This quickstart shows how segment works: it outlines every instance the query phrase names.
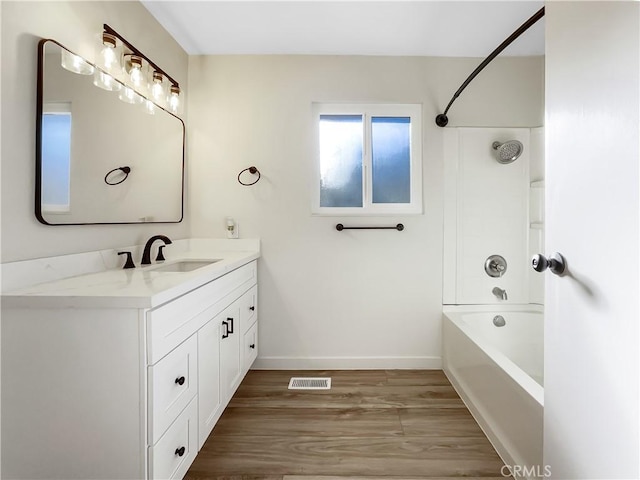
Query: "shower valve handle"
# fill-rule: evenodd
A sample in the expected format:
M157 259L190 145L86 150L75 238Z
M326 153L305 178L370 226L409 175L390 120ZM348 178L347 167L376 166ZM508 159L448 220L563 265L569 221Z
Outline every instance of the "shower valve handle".
M548 258L541 254L537 254L533 256L532 261L532 266L534 270L538 272L542 272L548 268L551 272L557 275L562 275L566 268L566 263L564 257L560 254L556 252Z

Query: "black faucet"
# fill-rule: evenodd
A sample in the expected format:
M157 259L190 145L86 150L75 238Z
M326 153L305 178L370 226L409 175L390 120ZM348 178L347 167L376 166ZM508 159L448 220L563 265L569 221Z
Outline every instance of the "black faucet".
M167 245L173 242L167 237L163 235L155 235L150 238L146 243L144 249L142 258L141 265L151 265L151 248L153 244L156 240L161 240Z

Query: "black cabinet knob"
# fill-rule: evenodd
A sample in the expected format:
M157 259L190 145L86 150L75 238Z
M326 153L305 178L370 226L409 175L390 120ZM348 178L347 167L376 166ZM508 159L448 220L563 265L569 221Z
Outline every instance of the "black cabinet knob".
M175 379L175 383L181 386L185 383L185 377L183 376L180 377Z
M234 332L234 318L230 317L228 317L227 320L229 323L228 335L229 334L233 334Z
M255 344L251 344L248 346L252 349L255 349Z
M248 310L255 311L255 306L252 306L248 308L250 309Z
M182 457L184 454L186 450L187 449L183 446L175 450L175 455Z

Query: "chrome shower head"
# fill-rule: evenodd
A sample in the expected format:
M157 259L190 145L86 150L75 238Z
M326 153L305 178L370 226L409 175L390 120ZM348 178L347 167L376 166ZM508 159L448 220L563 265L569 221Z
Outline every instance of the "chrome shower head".
M499 163L504 164L509 164L515 161L522 154L523 150L523 144L516 140L512 140L502 143L496 141L491 145L496 152L496 158Z

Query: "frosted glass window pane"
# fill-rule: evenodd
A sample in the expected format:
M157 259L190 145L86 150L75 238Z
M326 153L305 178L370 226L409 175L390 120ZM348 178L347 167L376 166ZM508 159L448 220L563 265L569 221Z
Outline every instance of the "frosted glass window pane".
M71 114L44 114L42 124L42 158L41 162L42 172L42 190L41 194L43 209L68 210L70 199L70 168L71 120Z
M410 185L410 127L410 117L372 117L372 191L373 203L392 203L396 204L409 203L411 198Z
M362 178L363 166L363 117L359 115L320 115L319 129L320 151L320 207L363 207L363 182Z

